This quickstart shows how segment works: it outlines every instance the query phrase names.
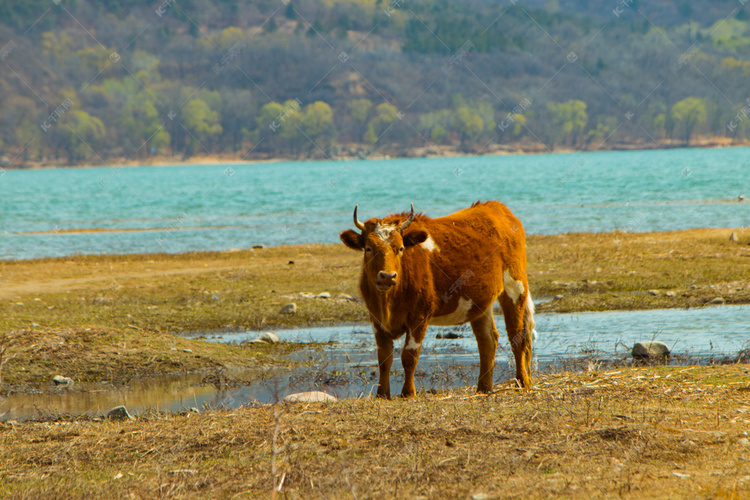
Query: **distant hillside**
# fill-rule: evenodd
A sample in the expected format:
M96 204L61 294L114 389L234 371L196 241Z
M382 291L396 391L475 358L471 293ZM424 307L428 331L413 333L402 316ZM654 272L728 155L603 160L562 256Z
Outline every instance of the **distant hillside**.
M476 153L519 148L537 150L667 146L701 141L742 142L749 139L750 10L735 0L704 2L572 0L465 1L314 1L163 0L146 5L139 1L37 0L23 2L0 1L0 166L89 162L112 163L126 158L146 161L150 156L231 154L240 157L330 157L378 154L423 154L447 149Z

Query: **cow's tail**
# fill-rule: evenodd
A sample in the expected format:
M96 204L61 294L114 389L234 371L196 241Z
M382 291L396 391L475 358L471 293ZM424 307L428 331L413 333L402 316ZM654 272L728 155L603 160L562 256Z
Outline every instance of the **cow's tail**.
M533 349L533 343L537 340L538 334L535 328L536 324L534 318L535 309L530 290L527 295L524 313L523 327L524 329L524 347L528 349L530 353L530 360L529 371L538 371L538 364L536 356Z

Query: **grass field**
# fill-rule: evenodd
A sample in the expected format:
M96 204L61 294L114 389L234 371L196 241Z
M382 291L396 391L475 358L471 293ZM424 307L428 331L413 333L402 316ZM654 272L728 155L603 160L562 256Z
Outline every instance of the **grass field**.
M473 389L433 394L420 393L412 400L349 399L330 403L273 405L200 413L163 414L154 412L126 422L70 420L0 424L0 497L7 498L414 498L547 498L555 495L577 498L748 498L750 494L750 382L747 364L709 367L649 367L540 376L533 391L522 391L506 384L490 395L475 395Z

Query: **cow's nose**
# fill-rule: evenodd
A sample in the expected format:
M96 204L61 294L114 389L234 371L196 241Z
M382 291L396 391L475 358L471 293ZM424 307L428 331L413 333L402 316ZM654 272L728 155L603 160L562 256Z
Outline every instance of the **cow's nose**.
M388 283L392 283L396 281L397 276L397 272L395 272L389 273L384 271L380 271L378 274L378 280L382 282Z

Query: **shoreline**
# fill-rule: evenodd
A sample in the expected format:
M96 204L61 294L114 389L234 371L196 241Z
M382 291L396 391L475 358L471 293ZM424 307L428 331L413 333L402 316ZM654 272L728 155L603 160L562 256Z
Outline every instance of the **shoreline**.
M689 145L675 142L655 145L634 143L618 144L608 148L591 149L562 147L551 150L541 143L521 143L509 145L497 144L488 145L478 152L459 151L456 146L445 145L392 150L387 152L362 156L355 154L341 154L328 157L302 155L269 157L259 154L244 159L245 155L222 153L207 155L198 155L188 158L181 158L177 156L157 155L141 159L117 158L110 164L84 162L75 164L32 161L22 165L16 165L12 162L6 165L0 165L4 170L40 170L74 168L99 168L154 167L200 165L250 165L286 162L323 161L346 161L460 157L530 155L610 152L613 151L646 151L680 149L716 149L745 147L750 146L750 142L737 143L719 138L715 138L695 142ZM365 149L364 145L358 144L344 147L352 151Z

